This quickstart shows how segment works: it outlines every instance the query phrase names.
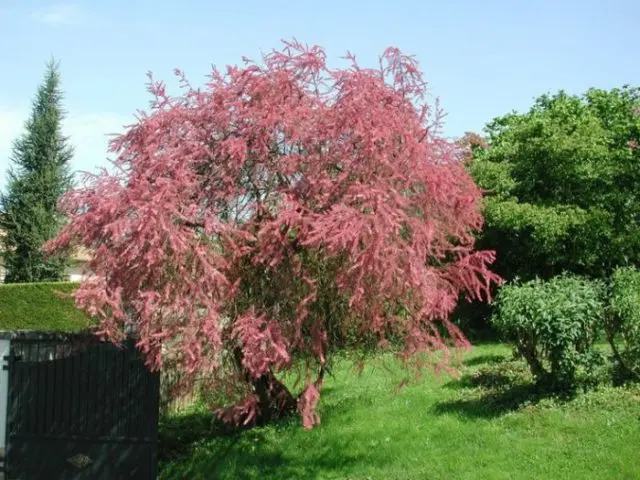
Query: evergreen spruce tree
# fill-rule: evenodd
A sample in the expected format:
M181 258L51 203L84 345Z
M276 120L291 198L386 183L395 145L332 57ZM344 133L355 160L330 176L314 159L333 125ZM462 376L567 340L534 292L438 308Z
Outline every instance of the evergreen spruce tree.
M67 260L64 256L47 257L39 250L42 245L57 234L63 219L57 208L57 200L72 184L69 162L73 154L72 148L62 134L61 125L64 115L61 105L62 96L58 63L51 61L47 64L44 80L38 90L34 100L31 114L25 124L25 133L14 142L6 192L0 195L0 229L5 232L0 238L5 270L5 283L14 283L62 280Z

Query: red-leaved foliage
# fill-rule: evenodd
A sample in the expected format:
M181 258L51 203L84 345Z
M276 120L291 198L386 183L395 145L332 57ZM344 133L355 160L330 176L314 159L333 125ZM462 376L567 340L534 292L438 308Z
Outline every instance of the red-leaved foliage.
M360 68L350 54L347 69L329 69L323 49L291 42L263 57L263 63L228 67L225 74L215 69L204 89L192 88L178 70L183 94L175 99L166 93L164 84L150 81L149 89L154 98L150 111L111 144L117 169L94 176L61 199L61 207L71 219L57 238L46 246L49 251L79 244L94 252L87 266L96 276L84 281L76 294L78 305L101 319L99 334L116 341L132 328L150 365L158 369L169 356L181 366L186 376L204 374L216 379L215 388L243 385L226 396L237 400L237 408L220 410L221 416L244 424L259 415L267 392L275 392L273 380L258 387L267 376L304 364L304 388L296 402L307 428L320 420L315 412L321 389L321 377L336 335L349 335L351 344L392 338L402 343L401 358L418 360L423 352L446 352L437 356L446 362L447 345L468 346L466 338L448 318L461 294L476 298L488 297L490 284L500 279L488 270L495 253L474 250L474 233L481 229L480 192L461 164L459 148L439 135L440 113L426 101L426 85L414 59L391 47L382 53L379 69Z

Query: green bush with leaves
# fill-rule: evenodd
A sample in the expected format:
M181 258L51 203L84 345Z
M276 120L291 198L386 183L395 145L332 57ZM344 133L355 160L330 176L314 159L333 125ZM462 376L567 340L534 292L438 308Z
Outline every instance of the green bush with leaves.
M616 269L611 277L610 306L606 321L606 332L618 369L625 379L631 378L640 382L640 270L629 267Z
M491 321L505 339L513 344L517 356L524 358L537 382L553 389L572 389L579 386L586 386L595 382L604 364L604 357L593 349L593 345L604 325L604 285L599 281L587 280L576 276L562 275L546 281L537 279L522 283L514 282L503 286L496 299L496 308Z

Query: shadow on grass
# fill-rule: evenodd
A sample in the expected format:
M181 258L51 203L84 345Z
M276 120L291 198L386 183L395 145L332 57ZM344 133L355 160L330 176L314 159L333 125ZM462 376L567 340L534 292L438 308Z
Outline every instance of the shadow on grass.
M278 421L266 428L256 428L232 431L217 422L212 413L203 410L166 419L161 426L159 438L159 449L160 479L238 479L242 480L261 479L317 478L322 472L347 470L350 465L362 463L364 459L349 452L349 446L354 440L350 437L336 438L317 437L312 441L313 449L300 445L300 452L293 455L290 442L297 441L286 432L301 430L300 419L295 415ZM322 408L321 415L323 425L340 421L340 412L345 408L345 401ZM305 433L313 435L314 431Z
M473 357L464 361L463 364L468 367L489 364L489 365L503 362L507 360L507 357L503 355L491 354L487 355L481 355Z
M204 478L219 478L225 473L229 463L233 466L235 478L251 478L247 473L258 467L269 469L281 467L284 461L277 451L255 447L264 445L263 435L260 429L246 430L231 430L218 422L212 413L205 409L168 417L161 421L159 435L159 451L160 479Z
M447 388L465 390L469 393L466 398L437 403L434 407L434 414L460 414L470 418L484 418L489 419L498 417L510 412L519 410L526 407L534 407L544 400L552 400L557 403L567 402L575 398L575 392L555 392L532 383L514 383L511 377L499 374L485 374L481 376L465 376L460 381L448 383Z
M190 453L194 445L202 439L211 438L212 436L221 434L219 426L215 422L215 418L211 412L200 410L192 413L165 417L160 421L158 438L159 460L161 463L186 456Z
M501 389L518 385L525 382L514 381L514 376L509 374L488 371L474 374L463 375L460 379L446 383L443 387L447 389L456 390L476 389L481 388L487 390Z
M332 438L330 442L320 441L313 445L313 450L305 449L294 455L287 451L261 429L256 429L225 437L216 437L195 447L190 456L183 458L179 461L169 462L161 466L161 479L238 479L242 480L255 479L277 479L318 478L321 472L347 470L350 465L362 463L362 459L344 452L348 445L348 439L338 439Z

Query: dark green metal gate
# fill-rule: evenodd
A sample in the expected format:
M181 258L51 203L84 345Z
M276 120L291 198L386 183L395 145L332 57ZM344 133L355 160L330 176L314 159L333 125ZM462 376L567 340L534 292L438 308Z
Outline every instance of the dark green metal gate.
M8 365L9 377L5 474L7 479L36 480L40 479L91 480L136 479L143 480L155 479L157 475L157 441L159 386L159 375L146 369L137 351L131 342L120 348L87 335L60 336L28 334L12 338Z

